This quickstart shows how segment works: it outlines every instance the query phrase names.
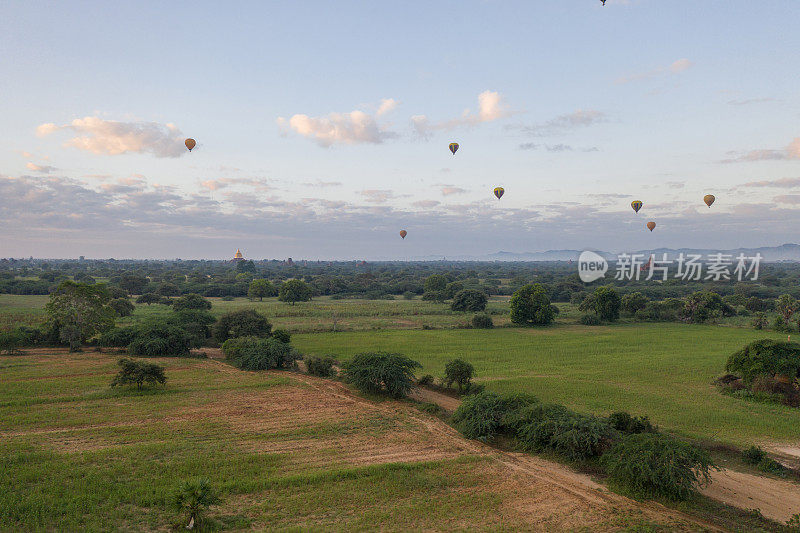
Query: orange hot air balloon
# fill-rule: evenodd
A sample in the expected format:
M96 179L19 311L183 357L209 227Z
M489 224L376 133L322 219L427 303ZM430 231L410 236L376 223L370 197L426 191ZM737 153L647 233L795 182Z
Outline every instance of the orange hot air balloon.
M188 149L190 151L196 146L196 142L195 140L191 138L187 138L185 141L185 145Z
M637 214L642 207L644 202L640 201L636 200L636 201L631 202L631 206Z
M504 194L504 188L500 187L496 187L493 192L494 192L494 195L499 199L497 200L501 199Z
M459 148L459 144L454 142L449 144L449 148L453 155L455 155L456 152Z
M714 202L715 200L715 196L710 194L704 196L704 203L710 208Z
M646 224L646 225L648 229L652 232L656 226L656 223L652 221L651 221Z
M402 239L406 239L405 238L407 235L407 231L405 230L401 230L399 233Z

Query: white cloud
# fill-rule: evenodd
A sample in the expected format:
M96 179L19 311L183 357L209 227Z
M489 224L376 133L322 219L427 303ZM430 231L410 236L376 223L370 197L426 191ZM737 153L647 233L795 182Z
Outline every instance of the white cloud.
M750 182L743 184L744 187L766 187L789 188L800 187L800 177L796 178L782 178L774 180L766 180Z
M458 194L462 194L468 192L466 189L449 185L445 185L440 189L443 196L448 196Z
M607 115L603 112L591 109L579 109L573 112L557 116L543 123L526 126L510 126L509 129L518 129L527 134L538 137L562 135L574 130L590 126L607 121ZM520 149L536 149L538 145L531 143L524 143L519 146Z
M59 170L56 168L51 166L45 165L39 165L32 162L28 162L25 167L33 171L45 174L49 174L54 171Z
M305 137L313 140L325 148L337 143L348 144L370 143L379 144L388 139L396 138L398 134L389 130L387 126L377 122L375 118L396 108L397 102L393 99L383 99L375 116L359 110L343 113L331 113L326 116L318 117L313 117L303 114L295 114L287 120L283 116L277 119L278 126L284 130L289 129Z
M128 153L150 153L158 157L179 157L186 152L183 135L175 125L150 122L128 122L110 121L91 116L75 120L68 124L60 125L48 123L37 126L37 136L44 137L60 131L70 131L77 135L66 142L65 145L98 154L116 155Z
M318 180L315 182L309 182L303 183L304 186L309 187L325 188L343 186L342 182L336 181L326 181Z
M478 95L478 111L474 113L468 109L464 111L460 117L435 123L431 122L426 115L415 115L410 118L412 126L417 134L422 137L428 137L433 130L450 130L459 127L476 125L495 121L513 115L512 111L506 105L502 96L499 92L487 90Z
M430 208L438 206L441 202L434 200L419 200L421 201L416 201L411 204L416 207L426 208Z
M268 184L268 180L264 179L250 178L220 178L202 181L200 185L203 188L211 191L215 191L232 186L239 185L251 187L261 191L271 190L273 188Z
M385 114L390 112L396 108L399 103L396 99L389 98L382 99L377 111L376 112L376 116L379 117Z
M783 149L758 149L745 152L728 152L729 158L720 161L721 163L748 162L770 160L785 160L800 159L800 137L797 137Z
M623 76L617 79L614 83L623 84L635 81L639 81L674 74L678 74L687 70L693 66L693 64L689 59L683 58L675 61L668 66L659 67L649 71Z
M365 201L372 203L384 203L390 199L395 198L393 191L389 190L363 190L358 193L365 197Z

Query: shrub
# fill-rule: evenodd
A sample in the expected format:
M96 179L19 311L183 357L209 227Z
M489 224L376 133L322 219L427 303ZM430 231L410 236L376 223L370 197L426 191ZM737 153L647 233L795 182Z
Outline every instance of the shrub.
M271 338L249 337L235 337L227 340L222 346L222 350L228 360L235 366L243 370L248 370L252 371L291 367L302 356L291 345Z
M523 449L531 451L542 451L551 447L553 438L559 431L559 427L566 427L575 414L564 406L557 404L542 404L533 406L524 412L524 418L518 422L519 429L517 435Z
M111 383L111 387L133 384L140 390L145 383L154 385L159 384L165 384L166 378L164 371L164 367L153 363L144 362L123 358L118 361L118 364L121 368L119 372L114 378Z
M291 339L291 335L287 330L283 329L276 329L272 331L271 337L285 343L289 343Z
M490 329L494 327L493 321L490 315L484 313L480 313L473 316L472 321L472 327L480 329Z
M800 344L792 342L763 339L751 343L730 356L725 367L729 372L738 373L742 378L746 385L750 386L758 375L767 375L773 377L780 375L788 377L789 381L794 380L800 371Z
M199 294L193 293L192 294L188 294L174 300L172 303L173 308L177 311L186 310L210 310L212 307L212 303Z
M23 339L18 331L8 331L6 332L0 332L0 355L17 355L21 353L20 348L23 344Z
M595 312L601 320L614 321L619 318L621 305L621 300L618 294L614 288L610 286L602 286L597 288L591 297L591 301Z
M409 291L405 291L402 296L406 300L414 300L414 299L416 295L414 292Z
M488 300L486 294L482 291L474 289L464 289L455 293L451 305L451 310L455 311L470 312L481 312L485 310Z
M511 316L511 321L516 324L523 325L548 325L554 320L555 314L546 289L540 284L532 284L524 286L515 292L510 300Z
M641 496L662 496L670 499L681 500L687 499L694 493L696 486L710 481L709 470L714 466L711 458L707 452L692 445L659 433L642 433L627 435L601 457L601 461L612 481Z
M623 296L621 302L621 310L629 315L634 315L639 311L645 308L649 301L648 298L639 292L633 292Z
M357 354L348 362L344 366L344 373L346 380L364 392L377 393L384 389L394 398L405 397L412 388L414 381L414 368L421 368L421 364L401 354L381 352L368 352Z
M600 456L603 451L610 445L614 436L614 432L606 420L594 416L576 415L559 424L556 431L552 437L550 444L553 450L572 460L578 461Z
M458 430L467 438L486 441L492 438L501 430L503 418L506 413L501 397L495 393L485 392L465 398L454 414L452 420Z
M178 488L175 493L173 500L176 510L182 514L187 524L186 529L200 528L203 524L205 520L205 512L209 506L217 504L221 501L216 491L211 487L210 482L206 479L192 481L184 481Z
M152 322L142 327L128 346L128 352L132 355L153 357L164 356L189 356L194 337L181 328L172 324Z
M226 295L227 296L223 296L219 299L222 301L234 301L235 299L235 297L234 296Z
M231 338L242 337L261 337L265 338L270 335L272 326L267 317L251 309L227 313L221 316L213 328L213 335L218 342L222 343Z
M134 304L130 302L127 298L117 298L110 301L108 305L113 309L117 316L122 317L127 317L133 314L135 308Z
M426 374L417 380L417 384L420 386L428 387L434 384L434 376L430 375L431 374Z
M422 300L427 301L444 302L448 297L446 291L442 290L443 291L425 291L422 296Z
M164 319L165 323L171 324L180 327L192 337L192 346L196 348L204 345L206 340L210 338L212 325L216 322L216 318L207 310L191 309L184 309L179 311L172 313Z
M139 333L139 328L135 326L129 326L125 327L116 327L101 334L97 343L102 347L127 347Z
M752 324L755 329L760 330L767 328L768 324L768 320L766 314L762 312L757 312L754 316Z
M312 375L323 377L330 377L336 374L334 366L336 362L334 358L329 356L305 356L303 360L306 366L307 372Z
M445 370L445 376L443 380L445 387L451 388L454 383L457 384L459 392L470 389L471 384L471 380L474 374L474 366L470 363L457 358L446 363Z
M585 325L594 326L603 324L600 318L597 314L591 314L587 313L582 315L579 319L580 324Z
M628 434L651 432L657 432L656 428L652 425L647 416L641 417L635 417L624 411L612 413L607 419L611 427L620 432Z
M763 460L767 457L766 453L761 447L753 445L746 449L742 453L742 459L746 464L755 465L759 464Z

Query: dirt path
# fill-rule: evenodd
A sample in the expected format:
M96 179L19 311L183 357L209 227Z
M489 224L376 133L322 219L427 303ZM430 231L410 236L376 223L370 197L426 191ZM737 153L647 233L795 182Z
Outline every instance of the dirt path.
M615 509L624 508L637 508L655 520L669 520L679 529L696 529L722 531L717 527L675 510L669 509L655 502L635 502L623 496L613 493L584 474L575 472L563 465L528 454L502 451L478 441L468 440L453 428L440 420L421 413L417 416L410 414L409 416L443 441L468 452L492 457L516 475L521 475L529 480L524 486L530 489L532 481L551 490L555 489L593 508ZM346 398L367 408L382 410L391 413L397 410L396 404L378 404L365 400L354 394L341 383L300 374L293 377L336 398ZM438 404L445 409L454 408L460 403L458 399L426 389L415 389L414 393L425 401ZM576 505L562 501L560 505Z
M744 509L758 509L765 517L784 523L796 513L800 513L800 484L723 469L711 473L712 482L700 490L702 494L727 504ZM410 397L418 401L435 403L447 411L452 412L459 406L461 400L427 389L415 388ZM564 467L555 463L547 463L549 468ZM572 478L585 485L588 477L582 476L587 479ZM533 455L513 454L534 459ZM575 477L581 475L572 473Z

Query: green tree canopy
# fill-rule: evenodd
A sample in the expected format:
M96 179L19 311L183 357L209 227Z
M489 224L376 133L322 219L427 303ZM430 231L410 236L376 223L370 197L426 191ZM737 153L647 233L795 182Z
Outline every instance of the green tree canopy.
M292 279L283 284L280 289L278 296L278 299L283 302L287 302L293 304L298 301L302 302L311 300L312 296L312 289L308 284L298 279Z
M49 320L58 331L60 340L69 343L70 351L78 351L85 341L95 335L113 327L115 319L115 311L109 306L110 296L105 284L88 285L71 281L63 281L51 295L46 310Z
M250 282L248 293L248 297L252 299L258 298L261 301L265 297L275 296L277 292L273 284L268 279L255 279Z
M549 325L554 320L555 312L551 303L547 292L543 285L539 284L530 284L522 287L514 293L510 301L511 315L512 322L519 325Z
M486 294L482 291L474 289L465 289L456 293L453 297L451 308L453 311L476 312L481 312L485 310L488 300Z

